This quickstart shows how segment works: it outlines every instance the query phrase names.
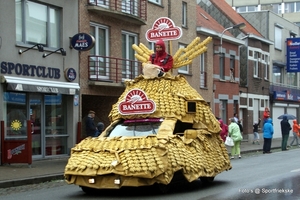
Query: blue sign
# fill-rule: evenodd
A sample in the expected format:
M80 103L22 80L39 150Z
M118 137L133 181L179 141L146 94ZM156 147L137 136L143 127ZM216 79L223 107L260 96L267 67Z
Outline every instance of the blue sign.
M65 71L65 76L68 81L71 82L75 80L77 75L76 74L76 70L72 68L67 68Z
M287 38L286 45L287 43L287 72L300 72L300 38Z
M79 33L75 35L74 35L71 40L71 44L74 49L80 51L87 51L94 47L95 41L94 37L92 35L84 33Z

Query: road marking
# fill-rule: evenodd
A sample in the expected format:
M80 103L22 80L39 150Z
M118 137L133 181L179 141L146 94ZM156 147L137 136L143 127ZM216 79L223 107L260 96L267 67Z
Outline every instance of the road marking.
M292 172L299 172L300 170L300 169L296 169L294 170L290 171Z

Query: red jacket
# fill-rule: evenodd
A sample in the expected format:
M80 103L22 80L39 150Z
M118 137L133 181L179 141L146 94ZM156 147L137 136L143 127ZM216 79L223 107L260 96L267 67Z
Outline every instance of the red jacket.
M293 127L292 128L293 132L297 133L298 136L299 134L300 127L299 124L297 122L297 120L293 120Z
M151 61L151 63L159 66L163 72L167 72L172 68L173 64L173 59L171 55L170 54L167 60L164 65L165 58L168 56L166 55L168 55L165 50L165 43L161 39L156 42L156 45L158 45L162 47L162 50L160 51L156 51L155 56L153 59L151 54L149 61Z

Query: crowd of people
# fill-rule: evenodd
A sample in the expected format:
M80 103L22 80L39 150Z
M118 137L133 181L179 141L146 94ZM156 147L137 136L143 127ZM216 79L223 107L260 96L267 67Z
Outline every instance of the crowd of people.
M265 108L263 115L263 120L259 119L253 123L253 139L252 144L260 145L259 129L261 125L263 141L263 145L262 150L263 150L263 154L267 154L272 153L271 150L273 136L274 132L273 121L271 117L269 108ZM231 148L231 159L234 159L236 155L241 159L240 149L240 145L243 138L243 127L241 123L241 119L239 119L236 112L233 117L229 120L230 124L229 125L225 124L223 120L219 118L217 118L220 123L221 130L220 135L221 139L225 142L227 136L231 137L235 144ZM283 115L282 119L280 123L282 137L281 146L281 150L284 151L288 150L288 146L292 147L294 144L300 147L299 139L300 135L300 125L295 118L293 121L293 125L291 126L288 119L287 115ZM293 140L288 144L288 140L291 129L293 133Z

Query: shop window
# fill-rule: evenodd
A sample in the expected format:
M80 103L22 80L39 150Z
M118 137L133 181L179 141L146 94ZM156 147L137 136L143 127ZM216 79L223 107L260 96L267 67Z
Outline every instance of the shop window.
M60 29L61 13L61 9L51 6L27 0L16 0L15 6L16 10L16 41L25 44L42 44L47 47L51 47L56 48L60 47L59 43L60 39Z
M6 133L5 137L8 138L18 138L22 137L26 138L27 134L27 115L26 98L26 94L22 93L6 92L5 91L3 96L4 100L4 108L6 108L6 114L3 116L7 119L3 118L6 122Z

